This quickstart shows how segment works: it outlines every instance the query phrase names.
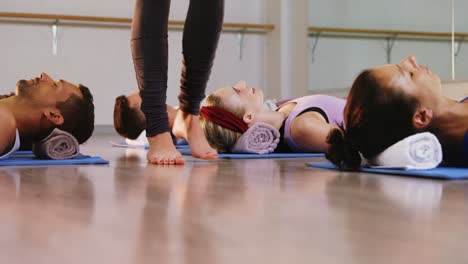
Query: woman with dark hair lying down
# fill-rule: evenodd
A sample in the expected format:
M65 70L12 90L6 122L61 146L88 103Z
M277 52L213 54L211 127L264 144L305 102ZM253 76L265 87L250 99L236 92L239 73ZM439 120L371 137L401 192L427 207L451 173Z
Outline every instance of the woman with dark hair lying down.
M329 148L327 158L342 169L356 169L360 167L361 161L361 155L367 159L371 159L395 143L407 137L420 132L431 132L436 135L442 145L445 162L454 165L468 166L468 101L464 100L457 102L443 96L440 79L438 75L425 66L418 64L415 57L409 55L398 64L390 64L363 71L353 83L344 112L344 118L346 125L332 131L328 137Z

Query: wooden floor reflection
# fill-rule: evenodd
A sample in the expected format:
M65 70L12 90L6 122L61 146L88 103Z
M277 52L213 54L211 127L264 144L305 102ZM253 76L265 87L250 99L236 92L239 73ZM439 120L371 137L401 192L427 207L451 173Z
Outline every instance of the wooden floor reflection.
M341 173L304 167L304 163L312 159L266 160L222 160L211 162L190 159L182 167L146 165L144 150L112 148L108 142L115 136L102 134L95 137L82 150L88 154L99 155L111 161L110 166L83 166L20 168L0 168L0 263L274 263L468 263L468 181L453 182L355 173Z

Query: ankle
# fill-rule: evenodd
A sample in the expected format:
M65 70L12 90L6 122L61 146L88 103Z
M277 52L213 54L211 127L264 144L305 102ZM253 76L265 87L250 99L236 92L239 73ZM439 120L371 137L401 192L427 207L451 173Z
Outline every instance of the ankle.
M169 132L163 132L165 133L158 134L154 136L148 137L147 138L149 143L155 142L166 141L168 138L171 139L171 143L172 142L172 138Z
M199 115L200 114L195 114L187 112L185 112L181 109L178 109L177 111L177 115L178 114L184 117L184 118L187 117L198 117Z

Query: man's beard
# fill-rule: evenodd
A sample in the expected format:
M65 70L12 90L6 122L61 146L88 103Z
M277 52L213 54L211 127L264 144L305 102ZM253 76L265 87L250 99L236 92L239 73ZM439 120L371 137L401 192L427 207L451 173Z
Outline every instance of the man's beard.
M34 87L34 84L29 83L27 80L20 80L17 82L16 89L16 95L19 96L24 97L28 97L30 93L31 92L29 92L32 87Z

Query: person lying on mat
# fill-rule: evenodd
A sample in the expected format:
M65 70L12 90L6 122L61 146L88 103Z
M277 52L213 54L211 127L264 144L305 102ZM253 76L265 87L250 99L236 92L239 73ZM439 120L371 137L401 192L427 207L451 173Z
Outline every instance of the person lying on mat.
M427 67L419 64L414 56L408 56L398 64L389 64L363 71L353 83L344 112L345 126L333 130L330 134L327 141L331 146L327 154L327 158L340 168L355 169L361 165L361 155L367 159L373 158L392 145L409 136L421 132L432 132L439 140L443 149L444 161L453 164L468 165L468 102L457 102L443 96L440 77Z
M323 95L313 95L301 97L281 104L276 110L268 110L262 107L264 102L264 96L262 90L248 86L245 81L241 81L236 84L218 89L207 97L205 104L201 109L200 119L202 127L211 146L221 152L229 152L246 129L259 122L268 124L278 129L281 135L279 144L275 151L280 152L325 152L327 148L326 138L330 130L343 122L343 111L346 101L339 98Z
M121 136L128 139L134 140L138 138L144 131L146 127L146 119L144 114L141 109L142 100L140 96L139 92L135 92L128 95L123 95L119 96L115 99L114 110L114 127L117 133ZM169 125L171 130L172 128L177 111L179 107L174 107L170 105L166 105L167 109Z
M141 138L143 138L147 143L146 136L140 137L146 128L146 121L144 113L141 110L141 104L142 100L138 91L127 95L118 96L115 100L114 109L114 128L119 135L127 139L134 140ZM170 105L166 105L168 114L170 130L172 128L178 108ZM270 109L276 108L277 106L276 100L267 100L264 105L265 108Z
M58 128L72 134L80 144L88 140L94 129L94 109L93 98L88 88L82 85L75 85L64 80L60 80L54 81L51 77L43 72L39 77L28 80L21 80L17 82L15 95L4 98L0 100L0 140L0 159L5 158L9 156L20 147L20 141L30 142L33 141L38 141L49 135L54 128Z

